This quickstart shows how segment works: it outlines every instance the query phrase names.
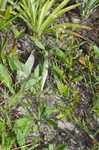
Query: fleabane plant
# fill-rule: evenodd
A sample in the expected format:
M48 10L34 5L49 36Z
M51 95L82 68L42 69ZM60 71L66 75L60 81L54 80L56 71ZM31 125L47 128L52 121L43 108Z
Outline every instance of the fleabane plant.
M17 11L20 13L20 16L27 24L32 30L34 34L34 36L39 37L41 37L42 34L48 31L50 31L51 25L57 18L61 16L65 13L81 5L79 4L81 3L76 4L66 7L66 6L69 2L71 0L63 0L56 8L52 8L54 4L55 0L22 0L18 2L16 6ZM69 23L68 26L70 25L70 27L72 26L76 28L78 27L77 25ZM84 26L80 25L80 28L91 29L88 27ZM63 27L67 28L66 25Z

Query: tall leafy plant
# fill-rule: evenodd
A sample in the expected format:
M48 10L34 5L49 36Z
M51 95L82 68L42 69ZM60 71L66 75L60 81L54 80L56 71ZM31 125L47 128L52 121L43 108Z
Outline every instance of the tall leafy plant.
M80 3L72 5L68 7L65 7L68 3L70 0L63 0L57 7L52 9L53 3L54 5L54 0L36 0L38 1L32 0L21 0L21 1L17 3L16 8L19 13L20 13L20 17L26 22L28 26L32 29L35 36L41 37L42 34L46 32L50 31L51 27L51 25L58 17L62 16L62 15L70 10L75 8L79 6L80 4ZM80 25L79 27L82 28L84 28L91 29L85 26ZM78 26L74 24L72 24L73 27L78 28ZM71 28L71 24L69 22L68 27L70 26ZM67 28L67 26L65 25L63 26Z

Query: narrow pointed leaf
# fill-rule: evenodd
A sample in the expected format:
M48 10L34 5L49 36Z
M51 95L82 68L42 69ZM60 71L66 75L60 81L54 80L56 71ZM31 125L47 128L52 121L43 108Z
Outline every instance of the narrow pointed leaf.
M64 23L62 24L58 24L53 27L56 28L68 28L69 27L78 28L91 30L92 29L88 26L78 24L68 23Z
M65 144L62 144L58 146L55 150L65 150L66 146Z
M86 40L86 38L82 36L78 33L68 30L64 30L64 34L65 33L79 37L85 40ZM63 35L64 38L66 35Z
M37 77L35 78L39 77L40 73L40 65L38 64L34 71L34 77Z
M41 86L41 90L43 90L44 86L48 73L48 56L45 56L44 64L43 64L42 77ZM47 53L47 55L48 55L48 54Z
M28 60L26 62L24 68L25 66L24 70L25 69L24 71L28 77L30 75L32 68L33 67L35 58L34 57L34 51L32 51L32 52L28 58Z
M71 10L81 5L80 4L79 2L78 4L72 5L59 11L56 15L56 17L58 17Z
M67 5L70 0L65 0L60 4L59 5L53 12L53 14L55 14L60 11L63 7Z
M51 8L52 7L54 2L48 0L43 7L41 11L41 13L39 17L38 23L38 27L37 32L39 32L39 30L44 19L48 13L48 12ZM55 0L53 0L53 1L54 1Z
M4 83L6 87L8 87L11 93L14 93L14 90L12 86L12 79L7 69L4 65L0 64L0 78L1 82L3 82Z
M38 32L41 25L46 14L47 14L48 6L50 3L51 2L47 1L41 10L41 14L39 16L38 25L37 30Z
M47 119L43 121L50 126L57 126L59 124L54 120L50 119Z

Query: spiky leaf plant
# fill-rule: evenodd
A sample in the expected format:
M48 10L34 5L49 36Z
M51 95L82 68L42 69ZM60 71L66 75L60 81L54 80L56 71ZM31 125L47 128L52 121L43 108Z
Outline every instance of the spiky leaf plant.
M52 8L54 3L54 0L36 0L38 1L32 0L21 0L21 1L17 3L16 8L17 10L20 14L20 16L32 30L34 34L34 36L39 37L41 37L41 35L48 31L50 31L51 25L57 18L61 16L65 13L81 5L79 4L81 3L76 4L66 7L66 6L70 0L63 0L56 8ZM81 27L79 28L91 29L85 26L74 24L72 24L68 23L68 27L72 27L71 26L76 28ZM72 32L69 33L72 34Z

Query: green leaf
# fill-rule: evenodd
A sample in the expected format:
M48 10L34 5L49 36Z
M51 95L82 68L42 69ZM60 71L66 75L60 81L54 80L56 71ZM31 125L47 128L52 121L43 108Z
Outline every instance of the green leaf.
M64 36L63 34L63 37L67 36L67 34L68 34L76 36L85 40L87 39L78 33L74 32L70 30L64 30L64 33L66 33Z
M66 77L66 76L63 70L58 67L60 66L56 65L53 65L53 68L52 68L54 72L56 72L58 74L60 78L64 80Z
M49 144L49 150L54 150L54 145L53 144Z
M58 146L55 150L65 150L66 146L65 144L62 144Z
M69 98L69 90L68 86L63 84L62 82L58 81L57 82L57 87L59 91L63 96L64 94L66 98Z
M4 65L0 64L0 79L5 85L5 86L9 88L10 92L14 94L14 90L12 86L12 79L7 69Z
M64 0L58 7L54 9L54 11L50 14L42 25L40 31L44 31L49 25L50 24L57 18L56 14L67 4L70 0Z
M39 119L40 121L41 117L44 107L44 102L40 102L38 106L38 116Z
M7 0L0 0L0 9L5 9L6 8Z
M13 28L13 32L16 38L20 38L24 35L24 31L26 30L22 29L23 30L19 31L15 28Z
M60 3L62 4L59 4L57 8L55 8L55 11L54 9L53 14L55 14L59 12L62 8L68 4L70 0L64 0Z
M64 60L65 54L63 51L58 48L56 50L55 56L56 55L62 59Z
M8 40L8 35L6 34L2 41L1 45L0 46L0 53L2 52L5 47ZM0 54L0 55L1 55L2 54Z
M41 33L44 32L45 28L46 30L50 24L55 20L57 20L55 19L61 16L65 13L72 9L73 9L79 6L81 4L78 4L72 5L66 8L62 9L60 8L63 8L66 4L67 3L71 0L65 0L52 12L42 25L40 29Z
M17 14L6 22L1 28L1 30L5 28L5 27L9 27L9 26L13 21L14 20L20 15L18 12ZM11 12L10 11L10 13L11 13Z
M37 65L37 66L34 71L34 77L36 77L36 78L40 76L40 65Z
M13 32L16 38L19 36L19 31L15 28L13 28Z
M64 116L65 115L60 112L56 117L58 119L62 119Z
M40 42L37 38L31 37L31 41L32 39L36 45L37 46L41 49L44 50L45 48L41 42L41 40Z
M70 28L70 27L74 28L78 28L91 30L92 29L88 26L78 24L68 23L64 23L62 24L58 24L52 27L57 28Z
M55 120L50 119L47 119L43 121L48 124L50 127L50 125L55 126L59 125L58 124Z
M84 77L81 75L80 75L73 80L74 81L76 82L77 81L78 82L82 80L83 80Z
M34 79L32 78L30 79L25 82L24 85L21 86L24 87L25 91L26 90L30 89L39 82L41 78L39 77Z
M39 136L34 136L29 138L32 140L35 141L40 141L41 140Z
M17 59L16 59L13 57L8 57L9 64L12 71L16 71L20 70L23 71L24 69L24 64Z
M94 52L99 56L99 46L98 48L95 44L93 47L94 48Z
M15 128L15 132L18 145L21 146L25 145L25 140L23 132L21 129L22 128ZM24 150L25 150L25 148L21 149Z
M98 81L99 82L99 76L96 76L96 81ZM99 83L98 83L98 84L99 84Z
M25 74L26 72L27 77L30 75L32 68L33 67L35 58L34 57L34 51L32 51L32 52L28 58L28 59L25 64L24 69Z
M27 149L30 150L37 150L34 148L36 148L41 144L35 144L29 148Z
M5 121L1 116L0 118L0 129L1 131L5 131L6 129L6 125Z
M17 68L15 64L14 63L14 58L10 57L8 57L8 59L9 65L11 69L13 72L17 70Z
M33 130L34 132L38 130L38 125L34 125L33 128Z
M66 98L69 98L69 89L67 85L64 85L63 93L64 93Z
M29 120L27 117L22 117L24 118L20 118L16 120L15 121L15 126L18 127L22 127L27 125Z
M70 5L70 6L63 9L56 13L56 18L61 16L65 13L81 5L80 4L79 2L78 4Z
M44 114L47 116L48 116L54 111L54 107L47 107L45 110Z
M50 2L48 0L44 5L41 10L41 12L39 16L38 23L37 31L39 32L40 27L45 17L48 12L48 7L50 4Z
M5 12L5 16L6 20L9 20L10 18L10 8L6 8Z
M15 104L15 100L23 97L25 91L21 90L17 93L16 93L10 97L8 103L9 101L10 106L14 106Z
M18 71L17 69L17 79L19 82L29 77L30 73L31 75L32 68L34 64L34 51L32 51L32 52L28 58L28 59L25 64L21 65L19 69ZM34 82L33 80L32 84Z
M45 82L47 78L48 72L48 52L46 52L46 55L44 57L44 61L42 70L42 74L41 87L41 92L43 90Z
M7 62L6 56L4 51L2 51L0 55L0 56L2 60L3 65L6 66L8 65Z

